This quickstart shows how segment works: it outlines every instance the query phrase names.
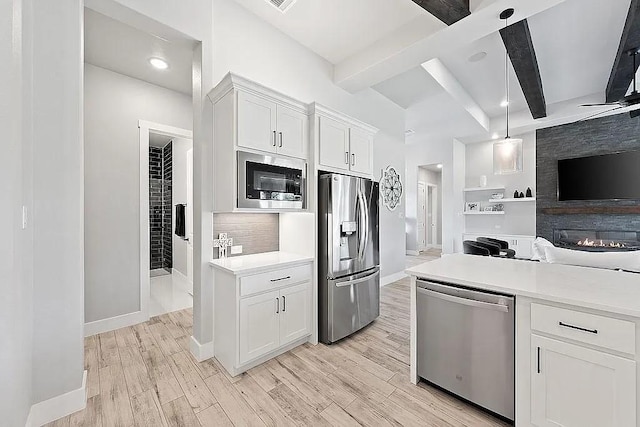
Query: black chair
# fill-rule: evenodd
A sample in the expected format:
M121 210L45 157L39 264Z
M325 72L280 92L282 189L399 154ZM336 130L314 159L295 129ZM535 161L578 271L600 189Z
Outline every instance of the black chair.
M468 240L463 242L463 250L465 254L485 256L490 256L491 254L490 250L477 242Z
M504 257L509 258L514 258L516 254L514 250L510 249L508 242L501 240L492 238L484 237L477 237L477 241L481 243L488 243L499 246L500 250L504 255Z

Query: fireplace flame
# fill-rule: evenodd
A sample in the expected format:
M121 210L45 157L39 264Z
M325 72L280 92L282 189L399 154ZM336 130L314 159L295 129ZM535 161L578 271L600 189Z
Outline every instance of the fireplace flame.
M605 247L620 248L624 248L627 246L623 243L613 241L605 242L602 240L591 240L588 238L583 239L585 240L581 240L576 243L580 246L591 247Z

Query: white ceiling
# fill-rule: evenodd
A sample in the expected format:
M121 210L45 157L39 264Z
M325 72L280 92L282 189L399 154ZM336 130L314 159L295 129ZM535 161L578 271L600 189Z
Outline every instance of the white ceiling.
M412 35L417 39L425 37L445 27L443 23L410 0L297 0L284 14L265 0L236 0L236 2L335 65L380 40L408 26L420 29Z
M422 101L432 97L442 92L442 87L421 67L417 67L390 79L373 86L374 89L394 102L401 107L406 109Z
M619 44L627 13L629 9L630 0L567 0L566 2L530 18L529 25L539 65L546 101L550 104L594 93L601 92L603 97Z
M170 142L173 138L173 137L155 133L150 132L149 135L149 145L153 147L162 148Z
M585 97L595 95L596 100L604 101L604 93L620 40L630 0L568 0L527 19L538 61L545 96L549 115L553 116L558 111L583 111L576 106L584 102ZM375 89L402 107L408 108L406 128L416 130L416 135L407 138L407 142L428 138L472 140L488 139L493 132L503 135L505 109L499 105L505 98L505 82L504 71L505 49L499 33L495 32L463 47L440 56L442 62L468 93L492 120L492 129L488 132L480 127L459 103L453 102L450 96L434 87L435 81L420 67L376 85ZM524 115L530 117L524 121L534 122L529 113L527 104L512 67L509 62L511 111L519 114L521 123ZM486 57L478 62L470 62L468 58L479 52L487 52ZM584 116L592 111L584 108ZM553 108L553 104L562 105L562 108Z
M190 95L192 91L191 80L193 43L186 41L171 41L137 29L89 9L85 8L85 62L163 87ZM152 67L147 60L152 57L160 57L168 62L169 68L165 70L159 70Z

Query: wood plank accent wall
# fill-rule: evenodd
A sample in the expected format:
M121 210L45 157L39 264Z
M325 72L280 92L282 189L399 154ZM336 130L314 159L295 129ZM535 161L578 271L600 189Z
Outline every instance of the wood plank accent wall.
M536 134L537 202L536 228L538 236L553 241L553 229L587 229L640 231L640 201L627 200L623 201L565 201L561 202L557 200L557 160L562 159L620 152L640 150L640 118L630 118L628 113L615 115L538 130Z

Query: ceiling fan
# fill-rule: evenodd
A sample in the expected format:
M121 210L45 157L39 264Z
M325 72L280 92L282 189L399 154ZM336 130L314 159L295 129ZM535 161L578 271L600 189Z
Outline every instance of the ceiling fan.
M632 92L628 95L615 102L587 104L580 105L585 107L596 106L614 106L616 107L609 110L599 112L593 115L585 117L581 121L596 117L596 116L620 109L640 104L640 93L637 89L636 73L637 65L636 57L640 52L640 47L628 50L628 54L633 57L633 87ZM630 111L630 115L632 118L640 116L640 109Z

